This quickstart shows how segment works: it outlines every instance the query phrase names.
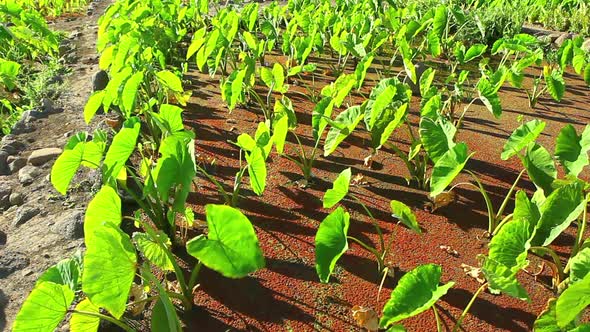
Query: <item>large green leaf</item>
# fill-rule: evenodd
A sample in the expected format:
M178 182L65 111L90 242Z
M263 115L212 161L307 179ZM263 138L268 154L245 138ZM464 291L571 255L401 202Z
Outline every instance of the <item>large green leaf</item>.
M530 224L527 220L521 219L518 220L514 220L504 225L496 235L490 240L488 257L509 268L519 267L525 265L528 250L530 247L530 240L533 235L534 225Z
M479 95L479 97L489 111L497 118L501 117L502 112L502 108L499 96L494 85L487 79L482 77L478 83L477 88Z
M122 92L121 101L122 99L122 109L128 117L131 115L135 109L136 102L137 98L137 94L139 90L140 86L143 82L144 78L144 72L139 72L132 75L127 81Z
M575 283L584 278L590 273L590 248L585 248L580 251L569 261L570 271L570 282L571 284Z
M546 125L546 123L542 121L535 119L519 126L511 135L508 140L505 144L501 156L502 160L506 160L519 153L523 149L528 146L531 142L535 141L544 129Z
M111 144L105 156L103 164L103 178L106 182L117 177L131 155L135 149L138 136L139 136L141 124L139 118L133 117L125 121L120 131L114 136Z
M562 128L556 140L555 151L555 155L556 157L564 167L569 175L577 176L582 172L583 168L589 164L588 153L590 149L590 125L586 126L582 134L583 135L578 135L574 127L570 123Z
M364 116L364 107L356 105L349 108L341 113L335 118L334 122L337 126L332 126L326 137L324 147L324 156L327 156L334 152L338 146L346 137L350 135Z
M170 71L164 70L157 73L156 72L156 76L160 84L161 84L169 90L173 92L181 93L184 91L182 85L180 78Z
M543 72L547 89L552 98L557 101L561 101L565 92L565 83L562 72L556 69L551 69L546 65Z
M575 182L556 189L551 195L549 195L541 207L541 217L536 226L536 232L531 245L538 246L546 246L552 243L581 213L586 203L583 196L582 187L579 182Z
M445 189L463 169L469 158L467 145L464 143L459 143L443 155L435 164L432 172L430 192L431 197L435 197L444 191Z
M85 314L76 313L72 313L71 319L69 324L71 332L94 332L98 330L100 323L100 318L98 317ZM80 312L84 312L98 314L100 313L100 309L90 302L91 301L87 298L76 305L75 310Z
M248 163L248 172L252 189L257 195L262 195L265 189L266 185L267 170L265 162L265 158L263 148L259 147L255 147L251 153L245 155Z
M449 289L454 285L454 282L450 282L442 286L439 286L442 270L440 266L433 264L422 265L407 273L399 280L398 284L392 292L390 298L383 308L383 314L380 320L380 328L387 328L397 322L404 319L415 316L427 310L434 305L436 301L446 294Z
M341 201L348 194L351 177L351 168L347 168L340 173L334 182L332 188L328 189L324 195L323 200L323 208L331 208Z
M254 229L247 217L238 210L228 206L208 204L206 208L206 217L209 231L208 236L202 235L192 239L187 244L187 250L189 254L197 258L206 266L230 278L241 278L265 266L264 258Z
M350 218L349 213L344 211L343 207L338 207L323 220L319 227L315 237L316 255L316 271L322 283L327 283L339 258L344 254L348 248L347 235L350 222Z
M334 105L334 100L330 97L324 97L317 103L313 110L312 115L312 124L314 141L316 141L320 138L328 124L327 119L331 117Z
M393 217L398 219L405 225L409 228L416 232L416 233L421 234L422 232L418 223L415 215L412 211L409 206L401 202L393 199L390 203L390 207L392 212Z
M552 188L552 184L557 176L557 171L553 159L547 150L543 147L535 143L531 143L528 147L526 153L522 158L522 162L527 171L529 177L537 187L543 189L545 195L551 194Z
M481 44L475 44L471 46L470 46L468 50L465 53L464 60L463 58L463 63L466 63L484 54L487 49L487 45Z
M559 327L564 327L571 323L590 303L590 274L587 274L583 279L574 284L569 286L559 297L556 304L556 314L557 322Z
M133 239L138 249L147 259L151 263L157 266L164 271L173 271L173 265L166 252L158 243L162 243L170 250L171 244L170 240L164 232L158 231L156 235L158 239L154 239L149 235L145 233L137 232L133 234Z
M17 332L33 331L46 332L53 332L59 324L64 318L74 298L74 292L66 285L62 285L51 282L43 282L36 285L23 304L16 318L12 327L12 331Z
M35 284L39 284L43 282L51 282L62 285L66 285L74 292L78 291L80 287L81 265L79 261L73 258L62 260L55 265L46 270L37 280Z
M193 143L192 140L186 140L180 137L174 136L168 136L162 142L159 151L161 155L155 168L152 172L152 176L155 180L156 188L164 201L167 201L171 193L174 194L174 210L182 214L185 209L184 205L191 188L192 181L196 173L193 159L189 150ZM147 187L152 187L153 185L148 183Z
M62 154L58 157L51 170L51 182L55 189L62 194L65 195L71 182L81 165L87 166L93 168L98 167L104 151L104 142L100 142L101 138L98 131L95 135L93 141L87 142L87 133L82 132L73 136L66 145Z
M106 310L116 318L120 318L125 311L130 290L135 274L137 259L133 245L128 235L111 223L105 222L101 227L97 227L92 235L92 241L85 241L87 249L84 257L83 290L93 304Z
M545 309L538 317L535 321L533 327L533 331L538 332L564 332L568 331L571 332L575 328L575 324L571 323L564 328L560 328L557 324L556 311L556 304L557 300L555 298L551 298L548 302Z
M430 159L435 163L456 145L453 141L456 131L456 129L452 123L447 121L443 122L442 120L436 120L426 117L421 118L419 131L422 144Z
M497 292L503 292L513 297L523 300L529 300L529 297L525 289L521 286L516 277L516 275L520 269L526 267L526 260L520 265L509 267L488 257L485 261L482 270L488 282L490 290Z
M89 98L84 108L83 115L84 113L84 120L88 125L96 113L103 104L103 100L107 90L101 90L93 93Z
M541 216L541 214L537 205L529 200L525 192L521 190L516 193L515 199L515 206L512 219L515 221L524 221L532 227L536 225Z
M102 227L103 223L107 222L117 226L120 225L122 218L122 213L121 200L116 190L109 186L103 186L90 202L86 210L84 222L84 229L85 237L91 237L96 229Z

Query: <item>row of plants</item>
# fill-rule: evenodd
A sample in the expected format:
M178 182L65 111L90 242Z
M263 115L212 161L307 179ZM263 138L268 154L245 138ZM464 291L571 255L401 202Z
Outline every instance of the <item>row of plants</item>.
M422 189L428 189L435 203L461 185L473 186L482 194L488 211L489 227L486 235L493 238L483 270L488 281L475 293L474 299L487 287L493 292L505 292L514 296L517 272L524 268L529 247L515 255L505 255L513 234L509 230L523 217L518 204L513 213L505 215L505 210L521 177L525 172L537 187L538 209L548 215L543 219L529 216L528 230L540 232L531 252L551 259L556 271L554 289L557 295L573 283L564 282L567 273L560 269L556 254L547 246L576 219L580 227L571 256L583 261L586 253L577 257L584 233L587 184L576 178L587 163L587 133L578 136L572 126L565 127L559 137L560 145L553 156L534 141L546 124L536 120L522 124L508 140L501 159L520 155L524 167L499 207L494 207L484 186L476 174L464 168L470 156L466 144L454 142L464 116L475 101L480 100L495 117L501 117L502 109L498 92L506 81L518 88L523 88L524 75L542 65L539 76L526 91L532 109L539 97L546 93L559 102L565 93L564 70L570 65L590 84L588 54L581 49L582 39L569 40L557 50L550 50L534 37L522 34L498 39L489 44L465 45L457 40L468 16L458 7L437 6L416 21L390 23L397 33L378 24L392 18L392 8L381 9L370 2L339 2L336 10L325 2L290 2L287 6L269 5L257 18L252 14L260 11L257 4L247 5L239 12L230 8L221 10L193 36L187 59L195 57L198 68L213 75L219 72L221 93L231 111L239 105L260 110L267 121L260 123L256 134L269 132L282 153L286 135L292 133L298 145L295 156L283 155L300 167L307 184L311 180L313 164L325 130L324 156L329 156L363 119L370 136L372 154L382 147L389 148L404 162L413 181ZM380 249L348 235L349 215L342 209L338 209L322 222L316 237L316 267L321 280L326 282L339 257L347 250L350 239L376 256L379 272L386 276L388 269L382 261L392 244L387 247L376 222L377 232L380 236ZM312 116L313 147L307 151L295 132L297 119L287 83L292 75L301 79L301 73L314 73L318 65L306 61L317 51L316 58L338 55L338 64L332 72L340 73L332 84L327 85L318 93L313 92L314 87L306 87L310 101L317 100ZM408 120L411 87L398 77L388 78L377 70L380 79L367 98L360 92L368 69L376 57L390 56L389 66L382 65L383 72L390 72L397 56L401 56L407 83L416 85L421 101L419 126L415 130ZM435 84L437 70L429 68L417 79L415 61L428 61L444 55L449 74L442 85ZM330 208L349 193L350 170L345 170L336 180L333 188L325 196L324 207ZM576 301L575 290L560 299L570 307L555 309L562 315L569 311L568 322L554 323L553 328L579 324L573 321L588 303L571 304ZM397 201L391 201L392 213L412 229L419 231L410 208ZM407 153L387 141L400 126L407 126L411 140L410 149ZM243 133L238 139L239 147L268 147L268 139L258 141ZM476 84L468 86L470 72L465 65L479 58L480 77ZM356 90L365 101L357 105L349 105L334 117L333 113ZM456 184L447 190L456 176L464 171L475 181ZM554 158L565 166L569 178L557 179ZM278 54L286 58L284 62L267 64L265 54ZM557 203L569 189L576 192L570 201ZM346 74L346 63L351 58L355 64L350 74ZM260 184L261 173L250 172L251 179ZM439 281L433 281L433 285L420 284L423 289L435 289ZM380 327L385 328L397 321L387 323L385 311ZM414 7L397 9L405 17ZM472 304L472 300L458 321L456 330ZM455 111L464 103L463 113L456 118ZM393 56L379 51L380 47L393 51ZM260 195L265 186L258 185L254 192ZM507 264L517 258L522 265ZM517 192L516 199L521 199L525 192ZM200 17L198 22L207 22L208 17ZM260 93L261 87L266 87L269 93ZM569 212L558 217L555 211ZM361 41L356 35L369 35ZM242 138L249 144L239 144ZM573 170L570 163L577 163Z
M546 125L537 119L522 124L507 141L502 158L520 157L524 168L499 208L494 207L480 179L465 167L471 155L467 145L456 140L464 115L476 99L498 118L502 112L498 92L506 81L518 86L527 68L551 59L538 40L522 34L488 43L463 44L458 36L470 14L455 6L438 6L423 14L414 4L406 7L393 3L383 6L367 1L293 1L281 6L275 2L262 9L254 3L237 10L226 6L211 13L207 2L121 0L109 7L99 22L98 48L101 68L109 72L110 81L106 89L92 94L83 112L88 123L100 109L116 117L118 124L111 132L80 133L71 138L52 169L51 182L64 195L80 167L101 169L103 186L87 207L84 226L86 251L82 257L62 261L42 275L17 316L13 330L52 330L68 317L72 331L96 330L102 319L132 331L123 314L137 315L151 307L151 330L176 331L182 329L174 303L186 311L192 310L195 289L202 264L228 278L242 278L266 265L252 223L237 208L246 175L253 193L264 195L269 157L274 152L298 165L307 184L313 186L313 166L318 157L331 155L362 121L370 138L369 159L381 149L391 149L408 168L408 182L428 191L435 202L461 184L472 186L482 193L488 209L490 248L482 267L486 280L457 320L457 331L477 296L485 289L527 299L515 275L527 265L527 255L549 256L548 264L554 265L556 298L535 323L540 331L586 329L577 319L588 303L579 300L579 291L588 291L588 243L583 239L589 188L578 176L588 162L590 128L579 135L571 125L562 128L553 156L535 141ZM228 187L195 161L194 133L184 128L181 111L191 94L183 88L182 75L191 64L212 75L220 74L220 91L230 110L245 107L262 114L265 120L258 125L253 136L243 132L234 143L240 150L240 164L233 186ZM321 282L328 282L339 258L347 251L350 240L374 255L378 273L384 281L393 269L384 259L393 248L393 239L386 239L377 221L351 188L351 169L343 170L323 197L324 208L334 210L321 222L316 235L316 270ZM403 275L383 310L380 322L367 329L404 330L400 321L432 308L440 331L442 326L435 304L455 283L440 286L442 267L427 263ZM227 204L205 206L208 233L187 238L195 216L185 203L196 176L212 181ZM566 86L560 73L568 66L590 69L588 55L579 52L579 41L572 41L558 51L558 60L543 66L544 90L559 101ZM313 104L311 148L301 143L297 112L289 85L294 78L312 84L304 87ZM345 207L351 201L361 204L379 236L379 245L369 244L349 234L350 216ZM573 222L579 226L569 265L563 267L549 246ZM412 209L399 200L390 201L393 216L416 233L422 232ZM310 59L333 58L333 82L320 88L314 85L319 66ZM525 171L538 189L531 200L524 191L513 192ZM408 120L413 92L422 96L417 125ZM391 143L390 136L405 127L411 140L408 152L405 145ZM177 254L186 252L195 258L193 269L183 269ZM135 201L135 212L123 214L121 195ZM378 78L370 89L366 80L368 68L377 68ZM460 173L467 173L475 182L451 184ZM473 84L469 67L478 58L480 71ZM440 64L417 75L417 63ZM554 159L563 166L568 177L558 179ZM517 203L512 214L504 212L513 195ZM288 134L295 138L294 150L289 148ZM283 60L269 65L270 55ZM463 104L462 115L455 114Z
M12 1L2 1L0 5L0 130L2 134L10 133L12 126L17 122L24 111L38 106L45 94L51 93L52 77L60 72L61 68L57 62L59 45L61 39L60 35L48 28L44 18L39 12L25 8L19 3Z
M35 11L45 17L51 17L56 18L68 14L73 14L78 13L85 9L88 4L89 0L0 0L0 5L11 5L16 4L28 10Z

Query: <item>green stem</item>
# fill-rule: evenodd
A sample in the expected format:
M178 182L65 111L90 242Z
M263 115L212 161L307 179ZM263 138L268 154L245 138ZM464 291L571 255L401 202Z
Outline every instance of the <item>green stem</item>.
M200 260L194 267L190 277L188 287L191 291L194 289L200 270L202 266L202 262Z
M165 245L157 235L155 231L149 224L144 222L140 219L139 221L142 227L148 234L152 239L163 251L173 266L174 271L184 296L183 302L192 303L192 293L187 286L182 270L178 264L170 249Z
M380 255L380 253L375 249L366 244L362 241L356 238L351 236L347 236L347 238L355 242L365 249L370 252L377 258L379 271L380 271L384 268L384 264L383 259Z
M376 220L373 215L364 203L353 194L351 193L350 192L349 196L354 199L357 203L361 205L370 218L378 234L382 253L386 251L385 245L384 238L381 230Z
M505 198L497 212L495 219L498 220L501 218L505 208L506 208L507 204L511 197L518 183L525 171L525 169L523 169L515 180Z
M219 181L218 181L212 176L204 169L200 166L197 164L195 164L196 168L203 174L208 178L208 180L212 182L218 188L218 192L222 194L227 204L228 204L232 201L227 193Z
M110 322L116 325L124 330L128 332L132 332L137 330L130 327L130 326L123 322L114 318L97 312L92 312L75 310L71 310L68 312L89 316L96 317Z
M469 174L470 174L477 184L477 186L473 185L480 191L485 201L488 212L488 219L489 223L488 232L491 234L494 230L496 228L496 224L495 213L494 211L492 202L478 177L472 172L468 170L465 171Z
M466 316L479 294L487 288L488 284L489 283L484 283L483 285L479 287L479 288L473 296L470 301L467 305L459 318L456 323L452 331L455 332L460 328L462 322Z
M576 236L576 241L570 257L574 257L579 251L584 241L583 237L585 232L586 224L587 224L588 202L590 199L590 193L586 198L585 206L584 207L583 214L581 222L578 223L578 232Z
M511 220L512 220L513 214L509 214L498 224L494 230L491 235L496 235L505 224Z
M437 332L441 332L442 330L442 323L435 305L432 306L432 307L434 314L437 326Z

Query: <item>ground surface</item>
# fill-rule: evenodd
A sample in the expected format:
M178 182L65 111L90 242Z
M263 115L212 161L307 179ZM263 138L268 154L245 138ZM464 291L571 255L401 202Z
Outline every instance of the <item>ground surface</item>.
M83 246L82 220L85 207L90 198L93 187L100 179L96 172L84 172L78 175L75 187L66 198L58 194L50 184L48 175L55 158L51 158L39 166L29 164L10 175L0 176L0 187L9 189L14 194L21 194L22 202L7 208L0 216L0 330L9 329L23 301L34 285L35 281L43 271L60 260L71 257ZM62 56L70 73L63 77L66 92L54 101L54 111L46 117L25 120L29 132L5 137L2 141L2 150L8 146L18 147L12 157L26 159L33 151L48 148L62 148L71 134L84 130L93 131L84 122L82 115L83 108L92 90L92 75L98 70L98 58L95 48L97 26L96 22L110 1L106 0L97 0L91 4L91 15L63 18L49 24L54 30L63 31L66 37L67 52Z
M255 225L267 259L267 268L248 278L237 280L225 279L213 272L202 273L201 290L195 299L205 311L191 318L194 329L220 331L227 328L256 331L358 331L350 309L355 305L370 307L380 312L397 280L406 272L421 264L436 263L443 267L442 282L455 281L455 285L439 303L438 307L447 327L452 329L454 322L480 285L475 279L465 274L461 264L478 266L477 254L487 254L487 239L478 240L487 228L487 214L482 196L469 187L458 187L459 202L431 214L423 210L428 194L408 187L404 178L407 174L402 162L386 149L378 153L372 169L363 166L363 159L369 154L367 133L357 129L332 156L319 159L314 170L316 181L310 188L302 188L295 182L301 179L301 171L291 162L275 154L270 157L267 188L262 198L258 198L250 192L239 204ZM476 154L468 163L466 168L475 172L482 178L497 208L522 167L517 158L504 162L499 158L504 142L518 125L517 118L522 113L526 121L536 118L547 122L547 127L538 142L552 152L555 137L562 126L571 123L579 130L589 122L590 116L587 106L590 102L588 87L575 75L567 75L567 94L560 105L544 98L534 110L529 109L525 92L505 87L500 94L505 114L497 121L483 106L475 105L468 114L456 141L465 141ZM374 259L356 244L342 257L330 284L319 283L314 266L314 237L320 222L331 210L322 209L321 198L338 173L351 166L353 175L362 174L362 183L351 190L371 209L386 234L386 241L393 237L392 255L388 258L396 268L395 277L386 280L383 290L378 299L379 277ZM194 72L192 79L195 88L192 103L185 113L186 122L197 134L196 148L203 160L215 159L215 173L231 185L238 163L238 149L227 141L234 141L242 131L253 135L258 122L264 119L253 105L249 110L242 107L229 113L220 98L217 80ZM486 293L478 298L463 326L465 331L528 331L552 294L543 284L551 281L546 273L538 282L523 272L519 277L532 298L532 303ZM389 212L390 199L400 200L413 208L425 233L420 236L395 223ZM377 243L377 235L359 204L349 201L343 204L351 213L351 235ZM310 116L313 105L300 95L290 94L301 125L297 132L309 149L311 144ZM221 196L202 179L200 188L191 197L194 209L202 213L203 203L220 202ZM403 322L409 331L435 331L436 327L432 310ZM564 260L568 257L567 249L573 242L571 235L566 234L556 241L556 248ZM402 144L407 143L406 130L397 130L391 140ZM413 121L418 120L419 99L415 98L412 103ZM519 187L531 193L534 187L525 176ZM539 260L532 256L530 269L536 271ZM292 137L287 151L292 155L296 146ZM442 245L451 247L458 255L440 249ZM301 86L291 86L291 90L306 92ZM321 78L316 78L318 90L322 87Z

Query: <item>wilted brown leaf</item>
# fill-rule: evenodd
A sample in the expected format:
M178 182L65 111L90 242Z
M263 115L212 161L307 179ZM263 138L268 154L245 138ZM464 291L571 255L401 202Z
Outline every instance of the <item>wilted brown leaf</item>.
M352 313L353 317L359 326L371 332L378 331L379 327L379 321L377 313L371 308L355 305L352 309Z
M475 279L481 284L485 283L486 282L485 277L480 267L475 267L462 263L461 266L466 274L471 277Z

